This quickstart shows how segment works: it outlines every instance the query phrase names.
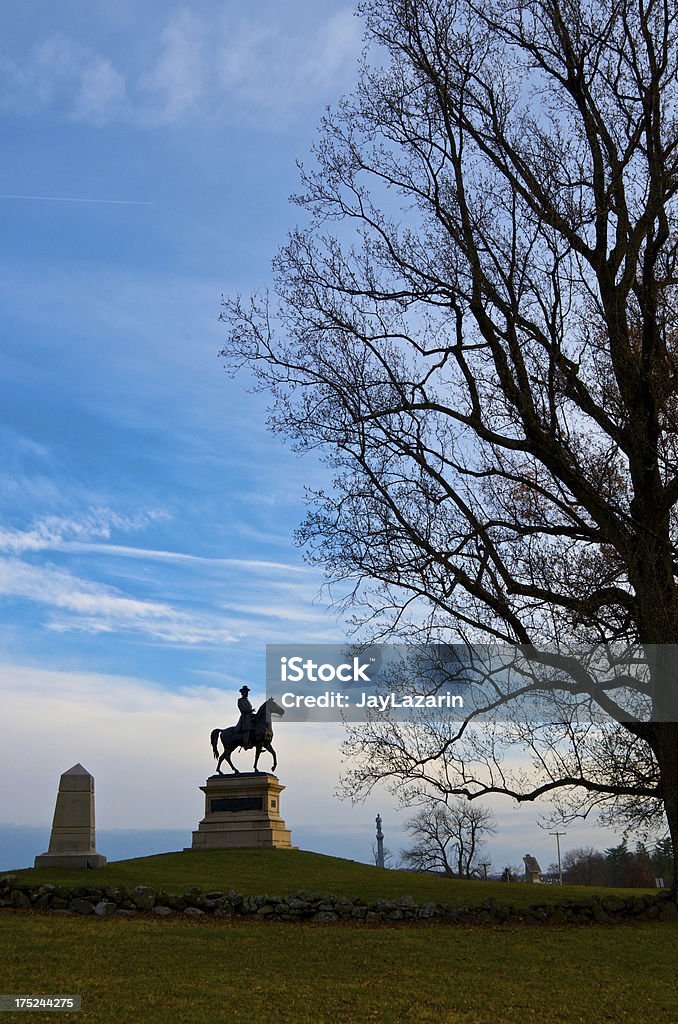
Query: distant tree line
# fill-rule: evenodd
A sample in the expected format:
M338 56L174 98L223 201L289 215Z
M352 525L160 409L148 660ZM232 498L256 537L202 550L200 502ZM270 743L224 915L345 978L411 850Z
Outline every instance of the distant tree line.
M631 850L626 839L618 845L601 852L591 847L581 847L569 850L565 853L562 860L563 880L565 884L600 886L636 887L641 888L654 887L656 878L663 878L666 887L673 885L674 863L670 840L666 837L651 848L639 840ZM549 874L557 874L558 868L556 864L550 864Z
M449 798L445 801L430 798L422 803L419 811L404 823L411 838L411 845L400 852L398 863L394 864L391 852L385 850L386 865L442 874L451 878L487 878L490 861L482 858L488 837L496 832L496 823L490 810L467 800ZM674 861L670 836L666 836L652 845L638 838L632 847L626 837L619 844L601 852L590 846L574 848L566 851L562 859L563 884L630 888L653 888L659 878L667 888L672 888L674 876ZM504 881L523 881L526 876L522 865L504 867L499 877ZM545 881L558 881L558 864L552 863L541 879ZM372 854L377 863L376 843Z

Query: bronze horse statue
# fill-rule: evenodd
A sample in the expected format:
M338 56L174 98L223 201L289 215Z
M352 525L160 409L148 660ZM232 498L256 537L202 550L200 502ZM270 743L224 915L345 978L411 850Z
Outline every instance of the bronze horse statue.
M263 749L267 750L273 757L273 763L271 771L275 771L277 764L277 755L272 745L273 731L271 721L271 714L284 716L284 710L277 704L273 698L269 698L252 716L252 741L245 749L256 748L256 753L253 772L258 772L258 760ZM239 770L234 766L231 760L231 754L239 747L243 746L243 733L236 725L222 730L217 728L212 731L210 739L214 756L217 761L217 774L222 775L220 768L223 761L227 761L234 773L239 774ZM223 753L219 756L218 745L219 738L223 746Z

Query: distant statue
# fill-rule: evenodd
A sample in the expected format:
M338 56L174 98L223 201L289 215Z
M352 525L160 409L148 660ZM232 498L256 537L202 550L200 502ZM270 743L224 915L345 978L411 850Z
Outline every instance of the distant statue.
M284 710L270 697L255 713L248 698L249 688L244 686L240 690L241 696L238 701L238 707L240 711L240 718L236 726L223 729L215 728L211 734L211 743L214 756L217 761L217 774L221 775L221 764L225 759L235 774L239 774L239 770L232 764L231 755L237 748L249 749L256 748L253 772L258 772L258 760L263 749L267 750L273 757L272 773L277 768L277 755L272 745L273 733L271 715L284 716ZM224 751L219 756L218 743L220 739Z

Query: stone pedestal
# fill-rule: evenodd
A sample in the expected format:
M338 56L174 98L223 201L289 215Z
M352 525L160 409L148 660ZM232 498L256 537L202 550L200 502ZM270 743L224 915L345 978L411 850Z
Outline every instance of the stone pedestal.
M205 816L193 833L192 850L203 850L233 848L292 848L291 833L286 827L280 812L280 794L285 788L274 775L266 773L241 773L227 776L212 776L200 788L205 795Z
M54 867L95 868L103 866L107 859L96 852L95 844L94 778L82 765L77 764L61 776L57 797L48 852L35 857L34 868Z

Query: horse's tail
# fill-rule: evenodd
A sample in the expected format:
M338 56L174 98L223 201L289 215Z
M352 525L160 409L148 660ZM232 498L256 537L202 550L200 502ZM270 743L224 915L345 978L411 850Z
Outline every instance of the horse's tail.
M212 748L214 755L215 759L219 759L219 754L217 744L219 736L221 730L219 728L215 728L211 733L210 737Z

